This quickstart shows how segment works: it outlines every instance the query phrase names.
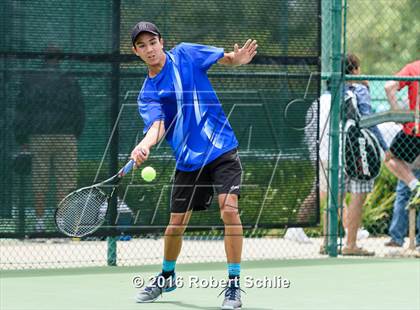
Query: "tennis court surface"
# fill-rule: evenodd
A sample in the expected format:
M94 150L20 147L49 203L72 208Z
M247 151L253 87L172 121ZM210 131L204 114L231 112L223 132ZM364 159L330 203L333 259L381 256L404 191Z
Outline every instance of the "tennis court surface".
M247 292L243 296L244 309L264 310L275 309L420 309L420 259L374 259L370 260L352 259L315 259L313 260L280 260L249 262L243 262L242 288ZM123 267L105 267L51 270L17 271L2 271L0 308L4 310L45 309L168 309L220 309L222 296L218 297L222 287L205 287L212 278L218 281L225 279L225 263L213 263L209 264L180 264L177 268L178 276L182 277L184 286L170 293L165 294L153 304L138 304L133 300L137 290L133 283L133 278L138 277L146 279L154 275L161 266ZM248 277L247 284L244 277Z

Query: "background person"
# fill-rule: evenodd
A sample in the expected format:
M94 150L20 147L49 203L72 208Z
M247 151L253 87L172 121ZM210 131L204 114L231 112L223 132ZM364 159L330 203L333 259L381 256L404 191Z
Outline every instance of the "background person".
M45 63L41 71L33 74L27 74L24 78L16 107L14 124L16 141L20 144L22 150L29 150L32 156L32 188L34 199L36 217L35 230L39 232L45 230L44 216L46 204L46 196L48 192L50 176L54 176L56 183L56 199L58 203L70 192L77 187L77 140L81 135L84 125L84 103L78 82L67 73L60 69L60 59L62 55L61 49L51 44L46 49Z
M342 251L342 255L371 256L375 253L357 246L357 232L361 224L362 216L362 208L368 193L373 192L374 179L366 181L354 180L345 175L345 191L350 193L350 200L343 215L343 225L347 230L346 244ZM345 91L346 91L351 89L355 94L359 112L363 116L371 115L371 100L369 90L367 83L362 83L355 81L347 81L345 87ZM360 60L355 54L347 54L345 61L345 73L352 75L361 75L361 65ZM386 151L388 147L377 127L375 126L369 128L371 131L377 138L382 149ZM342 198L344 200L344 194Z
M409 188L411 192L411 196L409 204L414 204L419 205L420 187L420 182L413 172L409 165L415 161L420 154L420 123L409 122L404 124L402 129L395 137L390 147L385 163L388 168L398 179L403 181ZM405 87L408 87L408 105L409 109L415 111L420 109L419 81L388 81L385 85L385 90L392 110L399 110L401 109L397 101L396 93ZM420 76L420 59L408 64L395 75L397 76Z
M420 131L416 131L414 123L406 123L393 140L391 144L389 159L386 163L387 167L397 176L398 180L396 191L396 199L393 206L393 214L389 230L390 240L385 243L386 246L395 247L402 247L408 230L408 212L406 208L412 198L413 200L418 192L420 173L419 167L409 164L418 161L420 150L420 142L419 144ZM401 91L403 88L408 87L408 109L413 110L420 108L420 89L418 81L388 81L385 85L385 90L392 110L398 110L402 109L402 104L399 104L397 98L397 92ZM397 76L420 76L420 59L408 64L395 75ZM416 244L420 246L420 230L418 230L416 237ZM417 227L420 227L420 212L417 218Z

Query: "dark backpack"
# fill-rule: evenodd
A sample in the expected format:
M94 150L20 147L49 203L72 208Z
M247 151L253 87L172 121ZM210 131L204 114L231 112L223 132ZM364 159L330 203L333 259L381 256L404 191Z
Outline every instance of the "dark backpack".
M346 91L345 100L342 111L342 117L344 126L343 130L344 138L343 148L344 168L346 175L351 179L361 181L366 181L376 178L379 174L381 166L381 150L379 142L373 133L368 128L360 128L359 123L361 116L357 104L357 99L353 91L353 88Z

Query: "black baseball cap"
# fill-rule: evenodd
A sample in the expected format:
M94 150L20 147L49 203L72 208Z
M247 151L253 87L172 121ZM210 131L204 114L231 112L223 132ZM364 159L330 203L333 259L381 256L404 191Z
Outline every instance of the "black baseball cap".
M142 32L147 32L157 36L161 37L161 35L159 29L153 23L145 21L140 21L142 22L139 22L133 27L131 35L131 38L133 46L138 35Z

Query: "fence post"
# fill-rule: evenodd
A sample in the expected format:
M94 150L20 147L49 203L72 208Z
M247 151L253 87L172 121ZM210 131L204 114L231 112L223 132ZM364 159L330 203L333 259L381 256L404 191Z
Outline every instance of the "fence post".
M117 264L117 238L119 238L114 236L110 236L108 237L107 238L107 265L110 266L116 266Z
M117 123L120 104L119 99L120 77L120 4L121 0L113 0L112 5L112 54L113 58L111 80L111 110L110 114L111 120L111 124ZM115 129L114 133L111 137L110 150L110 176L116 173L118 169L118 159L119 137L118 125ZM117 246L116 237L108 236L108 265L113 266L117 265L117 252L116 248ZM114 195L109 202L109 210L110 212L109 216L110 232L114 232L117 218L117 195Z
M340 117L340 105L342 80L341 47L342 8L342 0L332 0L332 67L331 84L332 102L330 126L331 130L331 148L330 157L331 169L329 175L330 192L328 196L328 215L329 219L328 240L328 247L327 249L330 257L337 257L337 221L338 223L337 213L339 202L339 159Z

